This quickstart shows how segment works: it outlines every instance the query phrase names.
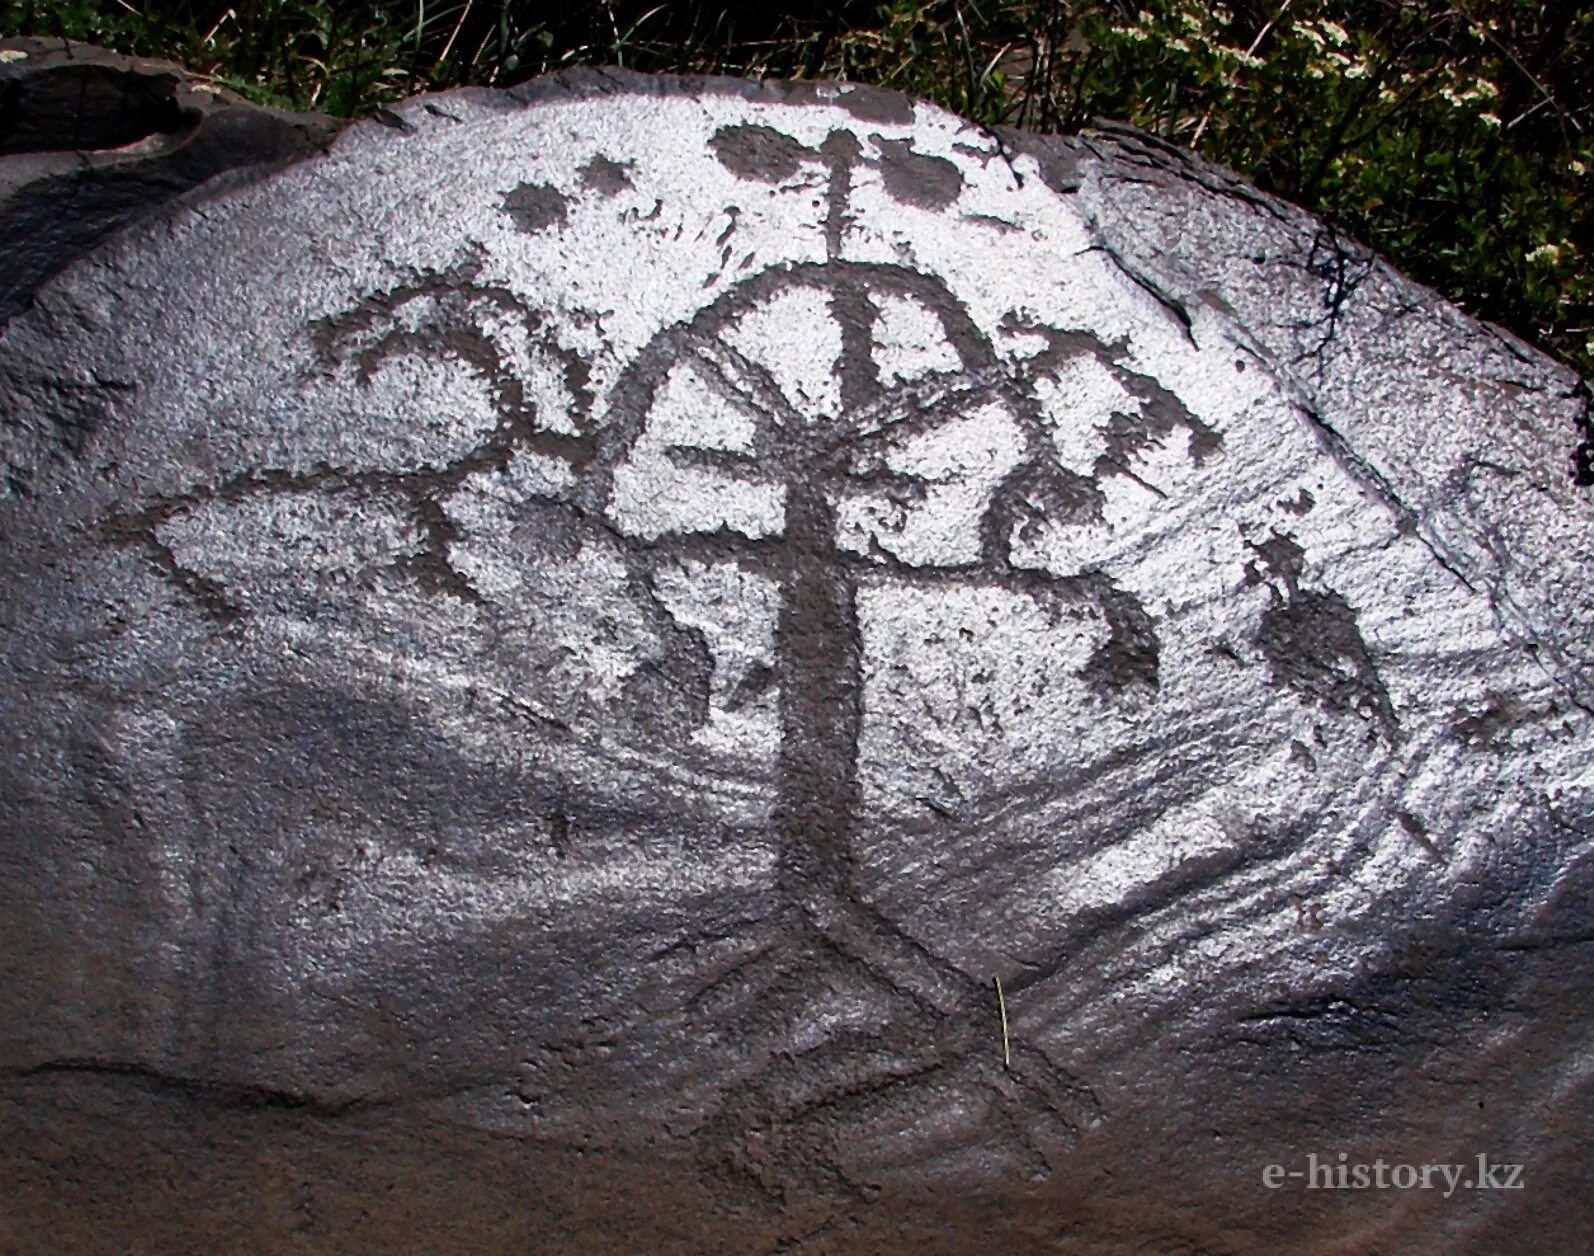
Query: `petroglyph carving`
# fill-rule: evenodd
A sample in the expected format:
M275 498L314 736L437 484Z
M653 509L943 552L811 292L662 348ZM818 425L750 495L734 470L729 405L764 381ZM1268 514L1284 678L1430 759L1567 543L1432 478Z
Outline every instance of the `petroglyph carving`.
M189 1073L337 1105L397 1095L471 1124L568 1147L689 1149L727 1201L857 1200L888 1180L1056 1176L1082 1132L1125 1111L1126 1078L1204 1076L1183 1043L1221 1052L1397 963L1419 921L1464 931L1463 889L1498 882L1490 931L1566 910L1548 887L1586 854L1587 687L1544 606L1579 605L1571 577L1541 586L1497 555L1577 508L1549 478L1507 512L1476 457L1421 475L1423 441L1461 438L1400 411L1401 439L1358 428L1329 394L1342 334L1385 280L1368 269L1302 378L1287 352L1235 322L1236 285L1208 299L1145 239L1103 229L1118 203L1083 148L1028 152L953 119L839 88L767 99L603 79L523 109L465 100L357 134L327 157L211 199L48 290L0 338L6 569L24 589L0 695L18 760L67 763L77 796L33 785L7 797L14 831L146 833L106 849L125 903L70 936L117 958L103 979ZM148 1040L98 1012L35 1016L24 990L10 1019L43 1060L147 1054ZM23 844L29 891L77 902L70 867ZM24 676L65 696L70 720L20 698Z

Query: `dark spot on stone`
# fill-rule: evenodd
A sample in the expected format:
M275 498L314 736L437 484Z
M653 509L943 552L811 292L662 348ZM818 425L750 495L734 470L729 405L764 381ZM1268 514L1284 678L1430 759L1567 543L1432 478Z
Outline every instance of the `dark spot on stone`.
M880 151L880 167L887 192L898 202L932 210L945 209L958 199L964 185L962 175L955 164L943 158L913 153L911 140L890 140L874 134L870 139Z
M1114 357L1114 372L1120 384L1140 403L1137 414L1115 413L1107 429L1106 451L1099 463L1098 475L1119 474L1143 451L1159 444L1176 429L1182 427L1189 432L1188 453L1197 467L1222 449L1222 436L1187 408L1184 402L1151 377L1117 366Z
M839 95L833 102L857 120L882 125L911 126L915 121L914 101L899 92L867 86L854 86Z
M1230 642L1223 640L1210 647L1209 652L1213 655L1233 663L1243 665L1244 661L1237 650Z
M1451 726L1451 733L1461 743L1498 752L1510 748L1510 730L1530 713L1523 703L1509 695L1490 693L1486 707L1479 713L1458 712L1458 717Z
M713 656L702 630L680 624L662 606L654 622L660 637L660 651L625 682L624 702L632 719L644 729L661 736L679 737L682 732L699 728L709 717Z
M1259 543L1251 543L1250 547L1261 559L1269 574L1285 583L1286 587L1292 592L1297 590L1299 581L1304 572L1304 551L1292 534L1274 531L1267 539Z
M771 689L775 682L774 670L768 665L760 662L749 667L725 702L725 710L734 712L755 701Z
M1017 225L1006 219L984 214L967 214L962 217L963 221L994 229L1004 234L1008 234L1021 230Z
M556 857L563 859L569 856L571 847L570 843L571 829L570 817L564 810L555 808L549 815L549 840Z
M1578 440L1572 455L1574 483L1581 487L1594 486L1594 392L1586 381L1579 378L1571 394L1581 404L1575 423Z
M1315 507L1315 499L1308 489L1303 487L1295 499L1284 499L1277 504L1290 514L1299 517L1304 515Z
M1039 176L1043 184L1055 194L1062 195L1077 193L1082 184L1076 156L1072 150L1058 150L1051 142L1031 149L1029 154L1035 158Z
M1289 577L1287 592L1282 596L1275 589L1271 603L1264 613L1255 641L1271 665L1273 684L1290 689L1330 709L1377 718L1390 735L1398 726L1391 702L1368 647L1359 630L1353 609L1338 592L1299 589L1296 577Z
M414 125L400 115L393 111L385 108L378 108L372 115L373 119L384 126L406 134L414 132L416 129Z
M1110 367L1129 352L1128 337L1120 337L1107 343L1090 331L1058 328L1008 312L999 325L1004 334L1016 336L1039 336L1047 346L1031 360L1037 365L1055 368L1078 356L1092 356Z
M613 196L633 186L629 173L634 162L616 162L600 154L595 156L580 169L580 178L583 186L604 196Z
M805 162L819 160L819 154L790 136L767 126L752 124L733 124L720 127L709 142L720 163L738 178L778 184L789 181L796 176Z
M1109 639L1096 650L1080 674L1099 692L1120 692L1136 685L1144 685L1155 691L1159 686L1160 643L1151 617L1137 596L1117 586L1106 574L1096 573L1086 578L1109 629Z
M1444 859L1438 848L1428 836L1428 827L1421 819L1411 812L1403 808L1396 811L1396 818L1403 830L1422 848L1437 859Z
M563 224L567 218L569 199L556 188L546 184L522 183L505 195L502 204L503 212L509 214L518 229L529 234L539 232L556 223Z
M1186 411L1183 420L1190 431L1189 444L1189 453L1194 465L1201 466L1207 458L1220 451L1222 447L1222 438L1216 431Z
M1290 757L1291 761L1301 763L1310 771L1316 771L1317 765L1316 758L1305 744L1298 739L1292 739Z
M1337 592L1301 588L1305 565L1304 551L1293 535L1274 531L1265 541L1250 544L1271 578L1283 583L1283 594L1275 587L1271 604L1265 612L1256 642L1272 665L1274 683L1290 687L1330 708L1378 718L1391 734L1397 725L1390 699L1358 628L1354 611ZM1247 564L1245 586L1262 582L1254 564Z

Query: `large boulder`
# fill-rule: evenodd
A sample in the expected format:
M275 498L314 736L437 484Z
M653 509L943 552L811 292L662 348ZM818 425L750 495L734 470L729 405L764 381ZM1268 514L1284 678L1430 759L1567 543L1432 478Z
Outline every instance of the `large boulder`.
M991 131L879 90L576 72L503 93L470 90L414 100L288 168L211 187L114 238L43 286L0 336L0 1072L2 1235L22 1247L211 1250L823 1251L1474 1252L1575 1251L1591 1216L1594 610L1587 388L1564 368L1453 309L1306 215L1185 154L1111 127L1066 140Z

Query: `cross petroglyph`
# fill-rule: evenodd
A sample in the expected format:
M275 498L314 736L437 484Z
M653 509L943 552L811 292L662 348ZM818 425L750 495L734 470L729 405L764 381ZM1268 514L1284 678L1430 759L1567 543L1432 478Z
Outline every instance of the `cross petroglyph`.
M1037 1051L1009 1041L1003 1002L1001 1056L1013 1071L993 1070L989 987L921 945L861 897L852 872L854 834L862 809L857 753L865 714L865 644L859 593L884 582L1002 588L1033 602L1049 623L1088 618L1105 629L1080 674L1102 689L1157 688L1157 637L1141 604L1099 570L1060 576L1018 552L1039 523L1100 520L1101 478L1124 473L1149 488L1127 465L1137 448L1182 428L1197 460L1221 452L1221 438L1157 382L1120 364L1125 351L1083 330L1038 326L1011 315L1003 326L1043 341L1029 368L1084 358L1109 370L1133 403L1108 431L1091 475L1062 466L1024 364L1001 353L942 279L907 265L848 260L845 246L853 172L870 160L851 131L835 131L816 149L763 126L730 126L713 138L721 162L742 178L780 180L808 165L826 172L825 262L776 263L740 280L690 318L666 328L639 352L608 393L605 411L558 433L536 425L525 387L481 325L483 313L515 317L535 336L539 317L503 289L477 284L470 270L381 295L322 329L327 360L354 360L366 377L392 355L445 350L494 380L501 426L473 470L527 448L564 462L574 483L563 499L570 516L621 540L636 588L651 590L661 561L728 564L772 583L776 605L769 684L776 699L773 822L778 833L784 935L761 1016L786 1036L808 1015L783 978L793 955L806 955L801 979L815 985L863 983L878 1000L877 1024L849 1026L801 1053L773 1055L745 1081L743 1099L784 1114L791 1164L825 1165L820 1144L906 1087L973 1082L989 1090L1034 1164L1096 1114L1088 1091ZM832 349L815 374L795 376L761 360L768 342L746 332L769 310L776 336L813 338ZM717 1118L710 1142L754 1173L734 1098ZM956 169L900 143L880 147L888 179L916 161L929 166L929 194ZM892 318L908 325L897 346L927 360L904 379L886 342ZM520 222L533 202L562 210L562 197L521 194L505 203ZM433 572L449 573L446 532L434 529ZM783 1171L770 1162L755 1170L775 1182ZM419 320L406 314L415 301L428 307ZM472 595L455 573L442 580Z

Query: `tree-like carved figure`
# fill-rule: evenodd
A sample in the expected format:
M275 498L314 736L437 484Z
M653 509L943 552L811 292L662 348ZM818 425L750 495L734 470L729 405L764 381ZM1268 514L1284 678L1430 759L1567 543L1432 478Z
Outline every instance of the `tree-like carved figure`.
M1014 326L1046 342L1030 366L1004 358L942 279L905 266L840 258L839 222L857 146L832 142L811 155L831 168L829 260L774 265L739 282L689 318L658 333L624 369L598 409L580 360L558 350L578 411L558 430L536 420L537 403L501 342L504 326L557 350L542 317L506 288L480 283L475 264L376 296L316 333L326 360L353 363L364 380L393 357L451 355L488 383L499 426L475 452L445 470L382 478L409 494L426 546L413 565L444 593L477 596L451 562L447 500L472 474L506 466L519 450L566 465L570 486L556 495L573 519L623 546L638 589L665 563L685 558L747 567L777 589L771 680L777 691L772 804L783 918L768 923L770 954L737 970L745 991L759 987L737 1080L698 1135L708 1160L776 1195L803 1188L857 1188L853 1169L890 1165L889 1132L929 1131L930 1155L1001 1145L1038 1174L1097 1112L1090 1091L1032 1046L999 1038L990 977L967 973L921 944L868 902L858 886L854 843L865 820L859 765L867 670L858 595L870 581L1005 587L1056 616L1070 609L1097 616L1108 636L1082 675L1118 670L1112 684L1156 686L1156 639L1141 605L1098 570L1060 577L1029 556L1024 541L1034 528L1101 518L1103 477L1124 473L1137 444L1182 423L1196 452L1216 438L1167 391L1122 365L1123 351L1086 331ZM1062 465L1030 375L1082 355L1111 369L1143 423L1131 432L1109 428L1092 475ZM763 494L765 518L752 524L700 500L674 518L646 510L651 476ZM946 351L934 365L902 375L884 370L881 329L887 307L908 308ZM715 405L737 416L738 431L705 437L659 418L670 380L692 373ZM786 335L834 348L830 383L793 396L791 374L764 360ZM807 1009L832 989L864 990L873 1021L816 1027ZM1006 442L1002 457L923 454L938 438L972 425ZM962 491L959 527L913 538L907 519L935 515L937 492ZM780 305L830 326L785 326L772 338L738 334ZM984 1115L951 1131L939 1111L973 1094Z
M1020 1047L1003 1067L991 986L934 955L861 899L854 874L854 835L861 818L859 744L865 717L866 660L858 607L861 582L871 579L995 585L1026 593L1052 610L1084 604L1101 616L1115 641L1140 629L1137 605L1099 574L1066 578L1014 563L1014 542L1033 522L1090 513L1100 506L1097 482L1061 466L1032 392L939 279L898 265L833 261L773 267L742 283L690 320L658 335L618 381L578 496L582 510L604 516L650 558L680 554L750 565L779 587L773 670L779 698L773 818L779 836L781 891L791 913L784 945L806 952L808 972L794 983L823 991L826 970L863 979L901 1013L887 1025L843 1031L801 1054L777 1051L715 1120L715 1142L737 1167L779 1192L792 1172L848 1180L834 1147L848 1128L898 1109L909 1114L930 1092L971 1082L990 1088L998 1119L1035 1167L1094 1110L1088 1092L1036 1051ZM748 422L736 439L711 448L687 441L652 451L654 464L702 472L741 487L777 487L781 522L758 536L728 526L710 510L682 530L628 519L617 485L650 432L667 379L691 371ZM829 414L788 395L754 347L734 347L725 334L759 309L799 294L817 298L798 305L826 311L836 334L817 339L837 346L835 407ZM843 505L861 491L912 510L950 481L984 472L989 479L971 536L943 538L939 553L909 553L892 542L891 526L848 530ZM875 332L884 301L906 304L926 315L957 360L893 385L883 378ZM1003 429L1013 447L993 478L988 463L936 473L914 465L914 446L969 421ZM795 1038L802 999L774 980L771 994L789 1004L766 1018ZM753 1112L781 1114L778 1127L746 1128Z

